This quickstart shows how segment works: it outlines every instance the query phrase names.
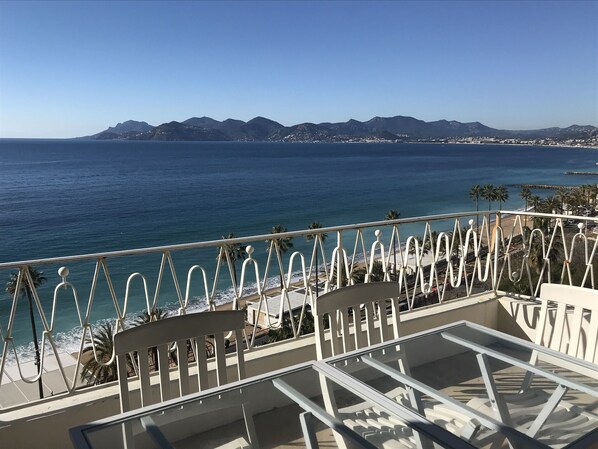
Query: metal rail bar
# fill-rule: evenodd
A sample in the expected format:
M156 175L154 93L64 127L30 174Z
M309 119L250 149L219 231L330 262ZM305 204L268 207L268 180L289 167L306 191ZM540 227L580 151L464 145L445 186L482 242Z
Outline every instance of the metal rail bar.
M477 419L483 426L501 433L508 438L514 438L523 444L522 448L531 446L545 449L549 449L549 447L506 425L495 419L477 411L471 407L420 382L415 379L396 370L369 356L363 356L362 361L386 375L402 383L420 391L439 402L447 404L473 419Z
M346 437L352 440L364 448L371 449L378 449L374 445L352 430L336 417L330 415L321 407L300 393L283 380L279 379L273 379L272 382L276 388L295 402L302 408L309 412L333 430L342 434Z
M517 359L486 347L466 340L460 337L454 336L447 332L443 332L439 335L446 339L461 346L466 347L480 354L484 354L510 364L542 376L556 383L572 389L575 389L594 397L598 397L598 390L586 385L564 377L557 374L546 371L531 364Z
M214 240L199 242L124 250L51 258L35 259L11 262L0 263L0 269L15 268L26 265L33 265L72 262L86 260L94 260L111 257L119 257L152 253L162 253L168 251L173 251L193 249L208 247L216 247L228 244L259 242L273 239L272 233L253 236ZM394 220L386 220L330 227L308 230L292 231L276 234L277 239L327 233L348 231L358 229L430 221L435 221L479 215L490 215L499 211L474 212L474 211L406 218Z
M417 432L423 434L444 447L459 449L473 449L474 446L437 425L432 423L424 417L412 410L403 406L348 374L321 361L316 361L313 366L313 368L325 375L335 382L357 395L379 406L389 413L395 415L404 420Z
M496 337L507 342L544 354L562 359L567 362L577 365L585 369L596 370L596 365L583 359L577 358L544 346L528 341L522 339L493 329L482 326L473 322L465 321L460 321L468 328L475 329L481 333Z

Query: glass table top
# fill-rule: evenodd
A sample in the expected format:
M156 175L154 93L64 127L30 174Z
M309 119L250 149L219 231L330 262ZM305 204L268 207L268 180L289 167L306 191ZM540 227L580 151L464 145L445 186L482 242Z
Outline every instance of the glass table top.
M325 447L413 449L454 448L598 448L598 371L597 367L481 327L463 322L322 361L312 362L117 416L72 430L73 439L79 448L139 449L152 448L259 448Z
M415 431L409 420L381 406L364 395L350 390L317 369L317 364L310 364L301 368L278 375L268 376L240 386L232 386L211 394L167 402L156 408L125 414L119 419L84 429L82 433L89 447L117 449L140 449L160 447L189 448L249 448L253 437L258 443L255 447L306 447L310 433L319 447L335 447L341 445L351 448L363 448L414 447L422 440L439 440L434 447L445 448L461 447L452 445L453 435L441 434L442 439ZM302 420L307 422L308 431L302 429ZM307 410L307 417L300 417Z
M404 406L416 411L438 425L478 447L486 447L490 442L504 448L517 441L525 447L531 447L537 442L546 447L560 448L579 443L579 447L591 447L598 424L598 373L595 366L515 338L468 323L461 323L411 338L407 337L400 342L378 345L377 349L358 351L330 360L331 365ZM496 443L499 438L506 439L503 444ZM505 426L518 431L512 434Z

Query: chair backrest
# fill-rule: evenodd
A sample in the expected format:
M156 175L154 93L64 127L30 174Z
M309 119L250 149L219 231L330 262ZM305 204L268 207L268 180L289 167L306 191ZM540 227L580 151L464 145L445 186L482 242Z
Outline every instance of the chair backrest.
M141 407L215 386L209 384L208 362L216 366L216 382L218 386L228 382L226 356L225 335L233 330L236 340L236 360L238 381L245 377L243 350L243 332L245 324L243 311L220 311L195 313L167 318L128 329L114 335L114 345L117 361L122 411L132 410L131 399L132 391L129 387L132 380L128 379L129 362L127 355L135 358L141 396ZM151 386L149 363L157 352L159 397ZM197 369L197 374L190 375L190 365L188 361L188 342L191 342L197 365L191 369ZM169 370L169 358L173 343L176 343L176 358L177 370ZM170 374L178 373L178 391L172 392ZM207 358L207 347L214 349L214 362Z
M540 314L536 331L535 343L591 362L595 362L598 334L598 290L566 285L544 283L541 287L540 295L541 305ZM551 303L556 304L556 309L551 307Z
M327 293L317 298L315 306L315 322L317 345L317 355L319 359L361 348L377 343L399 337L399 284L395 282L376 282L372 283L358 284L338 289ZM328 322L330 332L326 332L325 327Z

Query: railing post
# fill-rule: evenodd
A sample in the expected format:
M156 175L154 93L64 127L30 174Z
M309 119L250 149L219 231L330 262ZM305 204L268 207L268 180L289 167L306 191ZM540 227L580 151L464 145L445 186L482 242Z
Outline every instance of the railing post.
M493 233L494 247L493 274L492 272L492 285L495 295L498 289L498 273L499 251L499 233L501 238L503 233L499 231L502 225L501 218L501 213L499 210L496 214L496 220Z
M343 264L344 260L343 256L342 235L342 231L338 231L337 234L337 275L336 279L337 283L337 288L341 288L343 285L342 279L343 275Z

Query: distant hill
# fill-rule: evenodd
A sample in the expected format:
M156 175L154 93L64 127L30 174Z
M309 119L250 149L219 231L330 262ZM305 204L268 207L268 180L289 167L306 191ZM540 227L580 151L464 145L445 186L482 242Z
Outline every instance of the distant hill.
M136 135L151 131L154 127L143 121L142 122L130 120L122 123L118 123L117 125L95 135L90 137L98 140L107 139L123 139L132 138Z
M477 122L464 123L444 120L427 122L406 116L375 117L365 122L354 120L336 123L305 123L286 127L275 121L262 117L257 117L247 122L231 119L220 121L207 117L193 117L181 122L172 121L154 127L145 122L127 121L85 138L104 140L116 139L133 140L201 141L268 141L291 142L402 141L420 141L459 138L535 139L586 139L598 137L598 128L591 126L581 126L575 125L565 128L549 128L534 130L515 131L494 129Z

